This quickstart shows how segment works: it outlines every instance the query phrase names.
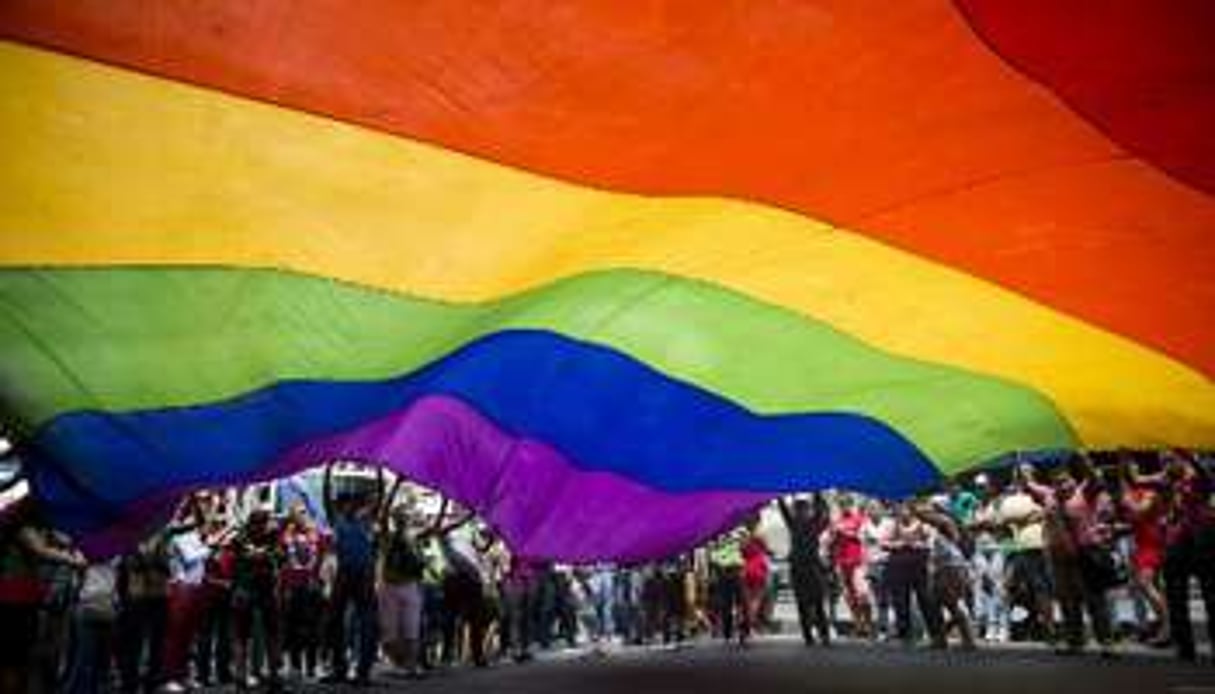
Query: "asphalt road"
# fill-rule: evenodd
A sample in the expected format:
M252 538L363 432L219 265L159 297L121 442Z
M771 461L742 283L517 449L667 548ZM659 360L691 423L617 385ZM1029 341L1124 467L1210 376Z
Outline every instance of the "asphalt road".
M951 694L1127 693L1215 694L1215 666L1209 661L1190 667L1159 655L1125 654L1111 661L1092 656L1062 657L1040 649L1010 648L986 649L975 653L907 651L892 645L839 644L829 650L807 649L788 637L763 640L746 649L703 642L677 650L619 650L606 654L568 653L520 666L505 664L481 670L460 667L419 682L393 680L388 674L378 674L373 690L444 694L469 694L486 692L556 694L709 694L727 692L808 694L818 692L841 694L880 692ZM342 691L346 688L309 686L299 690L308 692Z

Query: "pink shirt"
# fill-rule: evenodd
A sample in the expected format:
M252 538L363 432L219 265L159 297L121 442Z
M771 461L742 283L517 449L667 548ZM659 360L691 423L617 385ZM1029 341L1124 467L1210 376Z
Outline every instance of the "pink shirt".
M1084 547L1098 546L1108 543L1113 535L1110 523L1113 516L1113 504L1108 494L1101 490L1090 494L1085 493L1090 483L1080 485L1063 506L1071 525L1071 529L1078 544Z

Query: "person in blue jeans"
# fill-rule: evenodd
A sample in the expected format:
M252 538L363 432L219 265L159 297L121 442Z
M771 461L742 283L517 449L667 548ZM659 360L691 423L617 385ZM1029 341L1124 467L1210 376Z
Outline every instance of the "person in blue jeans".
M378 651L378 614L375 581L377 558L379 553L377 531L378 511L383 499L382 477L377 493L370 498L346 494L336 499L332 499L332 466L324 475L324 497L327 515L331 520L333 543L337 569L332 592L328 634L333 668L324 681L328 683L343 683L349 678L348 643L345 617L348 609L353 609L357 635L357 658L354 685L370 686L370 673Z
M609 640L614 632L614 615L615 572L611 566L601 565L594 568L587 579L588 595L595 615L592 637L597 643Z

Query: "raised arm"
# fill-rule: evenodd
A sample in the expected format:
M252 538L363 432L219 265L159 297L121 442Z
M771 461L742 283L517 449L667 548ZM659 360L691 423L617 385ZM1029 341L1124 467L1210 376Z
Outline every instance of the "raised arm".
M1022 475L1026 490L1029 494L1040 505L1048 503L1053 496L1054 490L1051 486L1043 484L1037 481L1031 467L1022 467Z
M471 521L475 516L474 512L470 511L466 511L461 517L444 526L435 529L438 535L446 535Z
M18 541L28 552L41 559L48 561L80 568L88 565L86 561L77 551L68 551L57 548L47 543L41 534L35 528L25 527L18 533Z
M815 531L819 533L823 532L830 524L831 512L830 506L824 495L819 492L815 492L812 497L812 507Z
M373 510L374 510L373 517L377 517L383 510L386 505L386 481L382 467L376 467L376 486Z
M917 517L925 523L935 528L943 534L953 542L957 542L960 534L958 526L954 520L946 514L935 509L917 507L915 512Z
M426 529L422 535L429 537L440 534L450 503L448 499L444 498L435 519L430 528Z
M390 511L404 481L404 477L398 476L394 482L385 498L379 513L378 524L381 536L387 536L389 529Z
M786 526L792 528L792 513L784 497L782 497L777 500L779 509L783 520Z
M322 494L322 504L329 522L332 522L335 517L333 500L332 495L332 477L334 462L326 464L323 477Z

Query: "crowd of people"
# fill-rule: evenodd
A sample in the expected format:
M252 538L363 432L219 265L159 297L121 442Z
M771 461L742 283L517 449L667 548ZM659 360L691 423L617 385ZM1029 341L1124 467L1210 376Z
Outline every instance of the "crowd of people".
M696 637L714 637L745 646L756 633L774 629L774 606L781 587L791 587L805 643L827 645L839 638L974 648L982 641L1042 640L1066 654L1080 653L1092 637L1102 654L1112 655L1117 637L1109 597L1111 590L1129 590L1140 614L1131 637L1162 647L1172 643L1183 660L1196 658L1190 615L1191 578L1196 578L1209 615L1215 607L1215 484L1205 463L1188 453L1079 455L1050 471L1021 466L979 474L922 498L890 503L843 492L777 501L789 547L776 556L771 530L756 516L688 554L644 566L561 566L512 554L484 523L446 501L424 512L381 476L370 491L334 493L331 467L324 475L323 515L295 502L280 518L266 507L236 513L229 493L202 490L186 498L171 521L125 556L90 563L63 534L44 524L32 499L4 511L0 544L0 692L184 691L199 685L281 688L284 679L369 684L375 664L387 677L416 678L459 662L482 667L502 658L526 663L537 649L578 643L676 643Z
M843 593L854 637L898 640L908 644L924 638L933 648L947 648L952 636L962 648L975 648L980 641L1037 640L1052 644L1060 654L1080 654L1092 638L1102 656L1113 656L1116 642L1127 637L1158 647L1174 646L1180 659L1197 659L1190 607L1193 578L1197 581L1211 631L1215 599L1215 491L1209 462L1184 452L1075 455L1048 472L1025 465L973 475L963 484L953 481L940 493L894 504L842 495L831 505L823 495L780 506L791 537L790 573L805 643L829 642L836 620L830 616L835 592ZM1116 630L1111 594L1125 594L1132 608L1128 634Z

